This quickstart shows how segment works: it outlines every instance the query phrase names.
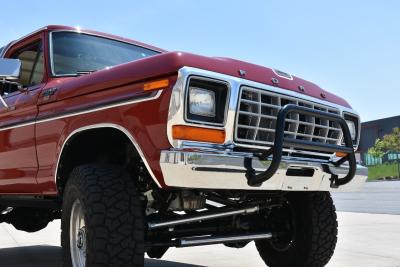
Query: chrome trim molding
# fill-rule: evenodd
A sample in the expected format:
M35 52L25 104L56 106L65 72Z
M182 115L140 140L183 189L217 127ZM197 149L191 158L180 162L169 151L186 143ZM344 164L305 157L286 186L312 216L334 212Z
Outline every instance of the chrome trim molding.
M19 38L19 39L12 41L5 47L0 56L1 57L3 57L8 51L10 47L14 45L14 44L19 42L32 36L40 32L48 29L47 27L43 27L41 28Z
M187 82L186 82L184 105L184 115L185 121L199 125L204 125L211 126L222 127L225 125L226 121L228 106L228 99L229 101L231 91L229 83L226 82L222 80L209 78L207 77L198 76L192 75L194 76L189 76ZM190 106L188 104L189 94L189 89L190 81L193 80L197 80L195 79L205 81L210 81L215 83L219 83L227 86L227 97L225 105L224 114L224 121L221 123L204 122L196 120L192 120L187 117L189 111L186 109Z
M278 76L279 77L289 80L293 80L294 78L293 79L293 75L290 74L283 71L279 70L273 68L272 70L274 74ZM279 72L283 73L289 76L290 77L287 77L281 74L279 74Z
M273 145L273 140L275 132L275 126L277 119L277 115L280 109L287 103L292 103L298 106L303 106L340 115L340 111L335 108L331 108L298 98L286 96L269 91L251 87L243 86L240 89L235 125L235 140L241 147L243 143L252 146L269 146ZM300 114L291 114L286 121L289 126L285 133L289 136L295 139L300 136L307 140L319 139L323 143L330 143L339 144L343 138L342 129L337 125L335 128L335 123L331 126L331 121L327 120L320 120L318 124L315 120L319 117L310 116L306 116L301 121ZM256 118L254 126L240 123L239 119L244 117L252 119ZM247 132L254 131L252 136L239 137L239 129L246 129ZM257 100L243 98L246 93L257 96ZM265 135L265 140L258 138L261 130ZM267 115L262 113L262 108L269 112L274 115ZM322 136L318 131L316 135L314 129L323 129ZM270 100L272 103L265 103L263 96ZM251 109L242 110L242 104ZM304 132L301 133L299 126L304 126ZM333 136L329 136L330 132L336 134ZM256 112L252 110L256 107Z
M153 180L157 185L157 186L161 188L161 186L153 172L145 157L143 152L140 147L138 143L127 129L120 125L111 123L102 123L100 124L88 125L77 129L70 133L67 138L66 138L62 144L60 152L58 156L57 164L55 170L55 177L54 175L55 182L57 185L58 177L58 169L60 162L61 157L63 153L64 148L70 139L72 137L81 132L88 130L90 130L102 128L113 128L118 130L125 134L127 136L138 152L141 158Z
M348 111L343 111L343 117L346 113L349 116L356 117L358 121L358 125L356 125L358 128L357 139L357 143L354 145L355 149L358 149L360 143L361 133L361 119L359 115L354 113L346 112Z
M4 46L2 51L0 53L0 58L4 58L4 56L9 49L14 43L14 41L11 42Z
M338 110L340 115L346 112L352 115L359 117L358 113L352 109L336 104L297 92L256 82L232 76L206 70L190 67L182 67L178 72L178 80L173 88L168 117L167 133L170 144L175 148L185 148L189 142L192 147L198 147L209 146L210 148L231 149L236 146L265 149L265 146L248 146L244 144L236 144L234 140L234 130L236 117L236 113L239 97L240 90L242 86L261 89L270 91L276 94L284 95L298 99L310 102L330 108ZM226 134L224 145L216 145L208 143L192 142L181 140L174 140L172 136L172 125L184 125L199 126L199 124L185 121L185 101L187 82L190 76L202 77L226 82L229 84L230 92L228 103L228 110L224 127ZM325 156L328 155L315 152L307 152L308 155ZM220 129L223 127L203 124L204 126L213 129ZM290 152L302 153L302 151L284 150Z
M253 168L258 172L264 171L270 165L270 160L261 161L250 153L231 152L176 150L166 150L161 153L160 163L165 183L170 187L191 188L218 189L247 190L268 190L291 191L356 191L362 188L368 176L368 168L358 165L356 175L352 181L338 188L331 188L330 174L326 172L325 165L334 173L343 176L347 174L348 170L348 166L336 167L322 160L317 160L289 157L283 157L282 163L275 175L265 182L259 187L252 187L247 184L246 171L244 164L244 159L249 157L253 159ZM310 171L313 174L301 176L292 176L287 173L289 169Z
M0 128L0 131L3 131L16 128L27 126L35 124L43 123L59 119L76 116L108 109L117 107L122 106L139 103L142 102L154 100L160 97L162 90L158 90L153 96L147 98L143 98L131 100L113 104L106 105L99 107L76 112L72 112L64 115L56 116L48 118L42 119L33 120L29 122L17 124L12 126Z
M145 46L130 42L118 39L114 39L100 34L90 33L83 30L77 30L79 29L73 30L65 30L62 29L58 30L52 30L48 33L49 55L50 68L50 72L53 77L67 77L76 76L73 74L55 74L54 71L54 64L52 56L53 54L53 48L52 33L57 32L70 32L74 33L87 35L96 37L100 37L106 39L112 40L132 45L160 53L164 53L163 52L152 48L145 47Z
M119 103L111 104L102 106L97 108L85 110L83 111L74 112L69 114L58 116L53 117L46 119L39 120L35 123L41 123L50 121L63 118L80 115L84 114L91 113L103 110L132 104L149 101L157 99L161 95L162 91L163 90L158 90L155 95L147 98L143 98L137 99L132 100Z

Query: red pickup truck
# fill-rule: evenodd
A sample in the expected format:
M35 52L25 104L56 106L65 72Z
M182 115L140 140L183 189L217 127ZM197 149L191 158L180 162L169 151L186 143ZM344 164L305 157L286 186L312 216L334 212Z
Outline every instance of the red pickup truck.
M337 219L330 191L347 191L360 189L366 181L367 169L356 164L355 153L360 137L360 118L345 100L326 91L314 84L284 72L228 58L207 57L181 52L172 52L117 36L65 26L48 26L0 48L0 221L12 224L16 229L32 232L45 228L50 221L61 218L64 267L144 266L144 254L158 259L171 247L183 247L218 244L241 249L253 240L262 258L268 266L324 266L333 254L337 238Z

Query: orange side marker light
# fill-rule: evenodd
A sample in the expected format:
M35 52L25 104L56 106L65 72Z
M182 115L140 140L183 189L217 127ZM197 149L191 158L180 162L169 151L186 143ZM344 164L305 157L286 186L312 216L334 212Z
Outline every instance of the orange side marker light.
M198 127L178 125L174 125L172 129L174 139L186 140L215 143L222 144L225 142L225 130L211 129Z
M169 86L169 80L167 79L163 79L165 80L161 80L145 83L144 84L144 91L156 90L157 89L165 88Z
M341 152L337 152L335 153L337 157L346 157L348 154L349 153Z

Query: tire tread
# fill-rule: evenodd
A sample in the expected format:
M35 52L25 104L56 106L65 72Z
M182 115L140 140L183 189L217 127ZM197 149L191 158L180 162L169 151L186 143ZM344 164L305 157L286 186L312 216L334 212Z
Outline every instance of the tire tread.
M87 267L120 267L127 266L140 267L144 266L144 215L141 202L132 180L126 172L119 166L90 164L77 167L73 170L68 181L64 195L67 201L63 201L65 205L69 205L68 196L71 190L78 192L78 196L82 201L86 215L87 236L88 234L87 263ZM69 254L69 215L63 212L62 229L62 245L64 249L64 261L68 267L72 266ZM63 207L64 210L69 208Z

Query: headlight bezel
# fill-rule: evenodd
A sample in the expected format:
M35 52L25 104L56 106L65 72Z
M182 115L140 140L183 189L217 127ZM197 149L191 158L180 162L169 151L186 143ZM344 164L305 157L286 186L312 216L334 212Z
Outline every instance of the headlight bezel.
M231 90L229 83L225 81L212 78L194 75L188 77L185 88L184 120L188 123L204 125L222 127L226 124L229 102ZM206 90L214 92L215 96L215 116L211 117L203 115L194 114L190 112L190 89L192 88Z
M360 136L361 126L360 117L356 114L347 112L343 112L343 117L345 120L347 124L349 120L350 121L353 122L355 127L355 139L352 139L353 145L357 149L360 141Z

